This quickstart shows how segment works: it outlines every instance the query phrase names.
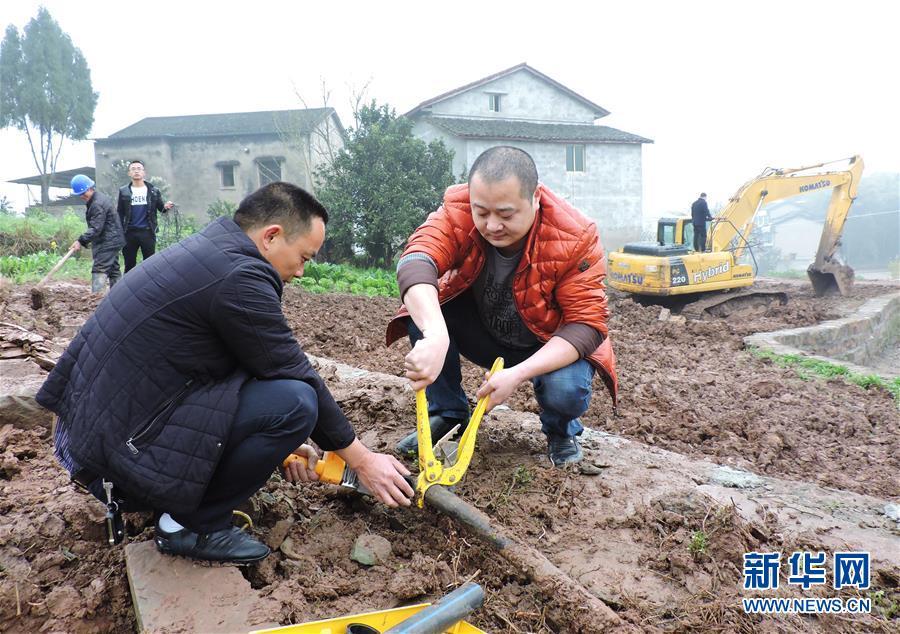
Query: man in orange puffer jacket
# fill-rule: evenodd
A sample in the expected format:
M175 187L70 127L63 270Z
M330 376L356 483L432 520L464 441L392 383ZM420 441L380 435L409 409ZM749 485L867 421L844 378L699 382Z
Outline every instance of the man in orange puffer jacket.
M490 395L488 410L504 402L522 381L531 380L541 411L542 431L548 436L548 456L555 466L578 462L583 457L578 438L583 428L578 418L589 408L593 371L598 370L615 403L617 388L615 361L608 335L604 253L595 224L540 183L532 157L520 149L503 146L488 149L475 160L469 174L469 184L449 187L442 205L411 236L398 264L397 274L403 306L387 328L387 345L408 333L414 349L405 357L405 374L414 389L427 388L432 436L436 441L458 424L464 429L469 417L468 401L461 385L460 355L487 369L498 355L504 357L507 367L484 381L476 397ZM414 432L397 444L400 453L417 453L417 436Z

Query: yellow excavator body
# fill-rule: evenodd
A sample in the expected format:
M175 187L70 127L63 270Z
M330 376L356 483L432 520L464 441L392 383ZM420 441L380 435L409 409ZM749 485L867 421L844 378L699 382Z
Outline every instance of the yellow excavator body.
M733 253L726 251L696 252L687 246L693 242L692 236L693 226L690 218L663 218L658 222L660 243L641 243L629 245L609 255L608 282L613 288L635 294L662 296L669 296L732 289L751 286L754 281L753 269L750 265L736 263ZM671 240L668 244L661 240Z

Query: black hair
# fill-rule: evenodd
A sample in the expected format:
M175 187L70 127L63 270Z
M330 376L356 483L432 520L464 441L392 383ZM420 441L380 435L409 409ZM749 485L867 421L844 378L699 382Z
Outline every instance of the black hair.
M488 149L476 158L469 172L469 183L477 173L488 183L495 183L514 176L520 181L522 198L531 199L538 185L538 175L534 161L528 153L518 148L510 146L497 146Z
M135 163L138 163L142 165L142 167L146 168L146 166L142 160L140 159L133 159L128 162L128 165L129 169L131 165Z
M700 194L701 199L702 198L706 198L707 196L708 195L704 192Z
M289 238L309 231L313 217L319 217L326 225L328 221L328 211L312 194L293 184L279 181L267 184L244 198L235 213L233 219L245 232L265 225L280 224L284 229Z

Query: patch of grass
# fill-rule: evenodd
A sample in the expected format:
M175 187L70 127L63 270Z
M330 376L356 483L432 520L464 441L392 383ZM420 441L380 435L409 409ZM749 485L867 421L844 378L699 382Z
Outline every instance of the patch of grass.
M365 269L348 265L310 262L305 267L304 276L298 282L305 290L315 293L328 293L335 292L369 296L399 297L399 292L394 271L372 268Z
M817 377L829 379L838 377L865 389L878 388L888 391L896 401L900 404L900 378L889 379L873 374L865 375L853 372L844 366L796 354L780 355L767 350L751 347L750 352L758 358L770 361L780 367L793 368L801 379L808 380Z
M900 615L900 603L891 597L887 597L884 590L878 590L869 594L869 598L871 598L873 603L877 610L881 612L886 619L891 619Z
M523 488L534 480L534 474L527 466L519 466L513 473L508 485L504 486L494 497L488 505L494 508L500 508L509 504L512 494L514 490Z
M513 474L513 487L516 488L526 485L533 481L534 477L533 473L525 466L519 466Z
M688 549L692 556L696 557L702 554L705 554L709 545L709 538L705 532L701 530L692 532Z
M61 248L63 254L68 247L86 228L84 216L76 213L74 209L70 209L60 216L37 212L24 216L0 215L0 255L9 256L21 256Z
M13 280L17 284L38 281L57 263L61 256L59 253L43 251L22 256L0 256L0 276ZM55 274L54 279L71 278L83 278L90 279L90 273L92 266L90 250L80 252L69 258L60 270Z
M806 272L802 270L792 270L776 271L769 271L766 275L770 277L792 279L805 279L807 276Z

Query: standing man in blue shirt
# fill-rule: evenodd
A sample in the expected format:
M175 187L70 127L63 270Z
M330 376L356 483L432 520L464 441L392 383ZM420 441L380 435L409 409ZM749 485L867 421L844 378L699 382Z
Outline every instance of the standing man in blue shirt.
M161 191L145 180L145 166L141 160L131 160L127 170L132 182L120 188L117 209L125 235L125 244L123 252L126 273L136 266L137 251L140 248L143 261L155 254L156 234L158 229L157 212L166 213L173 205L172 201L163 202Z

